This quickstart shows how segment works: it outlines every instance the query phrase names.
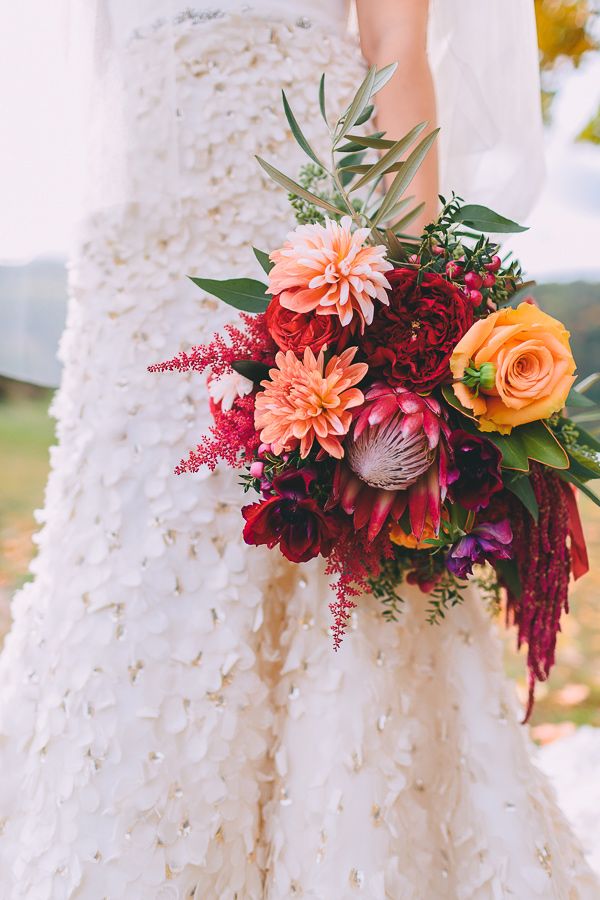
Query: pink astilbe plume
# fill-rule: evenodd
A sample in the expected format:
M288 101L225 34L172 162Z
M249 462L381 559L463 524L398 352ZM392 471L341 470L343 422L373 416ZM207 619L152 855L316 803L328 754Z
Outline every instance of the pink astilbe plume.
M260 440L254 426L254 396L246 396L237 399L231 410L224 411L217 405L211 404L214 423L210 428L209 434L204 437L194 450L190 450L189 455L186 459L182 459L175 469L175 474L191 473L199 471L204 465L213 471L221 460L234 468L243 466L246 460L253 458L260 444Z
M351 612L357 606L354 600L370 590L369 579L377 577L385 560L393 557L394 551L387 534L382 532L372 540L367 539L366 529L355 533L353 529L346 529L338 539L327 561L326 574L332 576L336 579L333 585L337 599L330 603L329 607L333 617L332 632L335 650L339 649L348 626Z
M529 670L529 697L524 722L528 721L533 708L536 681L545 681L554 663L556 642L562 611L568 612L568 589L571 566L571 558L568 540L570 531L568 502L566 494L571 488L562 482L555 473L537 464L532 464L530 478L539 509L539 519L536 524L522 504L512 494L509 500L511 521L514 537L513 546L521 583L521 596L517 598L508 590L507 617L518 627L518 646L528 644L527 662Z
M266 327L264 314L258 315L241 314L243 329L235 325L225 325L225 334L215 334L210 344L196 346L188 353L183 351L175 358L149 367L149 372L184 371L210 372L211 379L218 379L233 372L232 365L237 360L251 360L271 365L278 349L273 342ZM189 455L178 464L175 473L196 472L205 465L214 470L221 459L232 467L240 467L244 462L244 458L252 458L260 442L254 426L254 411L255 399L254 394L237 398L230 409L224 410L220 404L211 402L211 410L214 421L209 433Z
M251 315L242 313L240 317L244 325L244 329L232 324L226 325L224 329L225 334L215 334L209 344L192 347L189 353L182 351L174 358L148 367L149 372L179 371L183 372L191 370L201 372L208 370L217 378L231 371L232 363L238 360L250 359L269 364L273 362L277 349L267 329L265 315Z

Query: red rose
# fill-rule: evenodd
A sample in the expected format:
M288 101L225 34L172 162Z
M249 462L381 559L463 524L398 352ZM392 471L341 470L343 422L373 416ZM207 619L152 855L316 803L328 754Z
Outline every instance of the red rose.
M273 297L265 313L267 327L273 339L281 350L291 350L299 356L302 356L306 347L310 347L316 355L326 345L337 350L345 350L354 332L352 325L343 327L337 315L318 315L314 312L300 313L282 307L278 297Z
M319 555L328 556L340 531L336 516L324 512L309 494L310 487L316 479L315 471L308 469L290 470L273 479L272 486L274 495L270 498L243 508L242 513L246 521L243 536L246 543L254 545L267 545L270 549L278 544L283 555L292 562L298 563L307 561Z
M391 285L389 306L377 305L373 322L366 330L361 340L361 347L371 367L379 370L390 384L403 386L413 391L429 391L439 384L450 380L449 359L456 345L473 323L474 316L472 303L457 287L435 273L425 274L418 285L416 270L402 268L385 273Z

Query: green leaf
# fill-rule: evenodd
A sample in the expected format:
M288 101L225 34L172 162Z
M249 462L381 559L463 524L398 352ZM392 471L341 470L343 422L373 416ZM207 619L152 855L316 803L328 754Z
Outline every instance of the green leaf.
M481 205L470 204L458 208L451 219L455 222L461 223L474 230L482 232L501 233L517 233L526 231L528 228L519 225L515 222L502 216L486 207Z
M583 454L577 452L577 448L571 447L567 449L567 453L570 463L569 471L575 476L584 482L600 478L600 463L595 464L591 461Z
M302 187L258 156L256 158L260 165L270 178L289 192L306 200L336 216L345 215L344 211Z
M191 281L209 294L215 296L236 309L252 313L260 313L265 311L269 303L269 297L266 285L254 279L241 278L237 279L218 280L190 277Z
M485 432L485 437L493 443L502 452L502 466L504 469L513 470L524 473L529 472L529 459L518 429L514 429L510 435L504 435L494 432Z
M456 396L451 386L449 385L443 385L441 389L445 401L453 408L471 420L476 422L476 417L472 411L463 406Z
M579 408L584 409L597 407L597 404L583 393L579 392L576 387L572 387L567 397L566 405L574 409Z
M344 170L357 174L363 175L370 171L373 164L362 164L357 165L351 164L348 166L343 166ZM402 162L398 162L389 167L386 171L380 174L383 175L399 172L404 163Z
M513 493L522 502L537 524L539 517L539 507L529 477L521 473L505 473L504 478L504 483L507 489Z
M263 363L253 360L234 360L231 365L234 370L241 375L247 378L254 383L258 384L269 377L269 366Z
M323 168L322 164L303 134L288 102L284 91L282 89L282 97L285 114L292 133L299 145L310 158L316 163Z
M393 164L397 162L404 153L426 126L425 122L419 124L400 140L394 143L390 149L382 156L378 162L371 166L369 171L353 186L352 190L356 190L372 180L384 174Z
M377 149L387 149L393 145L394 141L390 140L386 140L382 137L386 132L377 132L367 136L352 135L347 136L350 142L336 149L336 152L342 153L355 152L366 147Z
M409 195L396 203L380 221L380 222L384 222L387 220L395 218L399 213L406 209L407 206L415 199L414 195ZM391 229L394 230L394 226L392 224Z
M586 392L597 383L600 381L600 372L595 372L584 378L584 379L574 386L573 390L580 394L582 394Z
M389 189L372 223L377 224L396 203L409 185L437 136L439 129L436 129L422 140L410 154L401 170L396 176Z
M541 420L524 425L512 430L518 432L529 458L549 467L559 469L566 469L570 466L567 454L552 432Z
M373 89L377 72L376 67L372 66L369 70L365 78L359 88L348 110L339 124L339 131L336 138L335 143L347 134L354 126L368 105Z
M354 153L345 155L337 166L337 170L346 169L354 172L361 167L361 163L365 156L366 151L364 150Z
M387 65L377 72L374 82L372 93L373 95L380 91L389 81L395 73L398 67L398 63L396 62Z
M328 122L326 113L325 98L325 73L323 73L320 80L319 89L319 104L320 110L322 117L328 126Z
M495 560L494 567L501 579L503 583L514 597L518 599L522 593L522 587L516 560L509 559L505 560Z
M269 255L265 252L253 247L253 252L257 260L264 272L268 275L275 264L269 259Z
M557 473L562 480L572 484L578 488L578 489L598 506L600 506L600 497L583 482L570 471L561 471Z
M371 104L369 104L355 123L355 126L359 126L367 122L371 117L374 111L374 106Z
M416 218L423 210L425 206L424 201L415 207L390 227L393 232L400 232Z

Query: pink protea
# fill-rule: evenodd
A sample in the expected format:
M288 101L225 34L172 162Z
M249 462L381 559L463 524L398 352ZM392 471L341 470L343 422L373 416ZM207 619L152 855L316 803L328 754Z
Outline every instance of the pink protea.
M370 541L378 534L388 518L398 522L408 504L412 532L418 540L422 537L427 515L436 533L440 528L441 508L447 489L448 456L445 441L449 433L440 405L434 398L421 396L400 387L395 388L383 383L375 383L369 391L356 420L353 432L346 443L347 465L339 465L334 479L332 502L339 503L346 513L354 516L355 527L359 529L367 525Z
M303 459L307 456L316 440L326 453L339 460L345 453L340 440L346 435L352 423L351 409L362 404L364 393L354 386L366 375L368 368L364 363L351 363L358 349L352 346L338 356L333 356L326 365L323 350L316 358L309 348L305 349L303 359L299 360L292 351L279 352L276 357L276 367L269 371L270 380L261 382L263 390L255 396L255 422L261 441L271 444L276 454L299 448Z
M385 257L386 249L383 245L373 246L365 244L371 229L361 228L351 231L352 219L346 215L339 223L327 218L325 225L315 224L301 225L289 234L284 247L271 253L270 258L275 264L269 273L269 292L278 297L282 307L301 313L314 311L319 315L338 315L342 325L348 325L356 312L362 328L373 321L375 299L386 305L390 303L386 292L391 287L384 273L392 269L392 265Z

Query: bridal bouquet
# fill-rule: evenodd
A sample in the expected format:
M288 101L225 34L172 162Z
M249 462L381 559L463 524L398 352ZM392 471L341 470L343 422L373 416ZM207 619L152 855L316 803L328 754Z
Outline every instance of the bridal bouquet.
M469 578L475 577L495 599L506 589L508 613L528 647L531 694L536 680L545 679L552 664L561 613L566 610L569 578L587 571L586 553L573 485L595 498L585 482L600 475L600 444L563 411L592 404L575 386L575 366L566 329L527 296L518 262L500 259L498 244L483 235L525 230L491 210L452 198L418 240L405 231L422 208L403 195L435 138L435 131L418 142L424 123L397 142L361 131L374 110L369 100L393 74L392 66L369 72L349 107L335 123L328 122L323 78L319 90L320 109L331 137L331 161L324 162L308 143L283 94L284 108L291 131L310 159L297 183L259 158L260 166L288 192L298 224L280 249L254 251L267 280L192 278L201 288L241 311L241 320L209 343L152 368L206 372L214 426L176 470L179 474L223 461L242 471L242 482L253 498L242 508L244 541L278 550L295 564L323 555L335 585L332 634L338 648L356 597L366 590L381 598L388 619L399 611L402 582L419 586L429 597L429 619L435 622L460 601Z

